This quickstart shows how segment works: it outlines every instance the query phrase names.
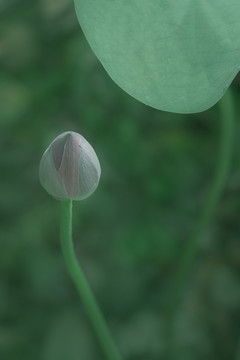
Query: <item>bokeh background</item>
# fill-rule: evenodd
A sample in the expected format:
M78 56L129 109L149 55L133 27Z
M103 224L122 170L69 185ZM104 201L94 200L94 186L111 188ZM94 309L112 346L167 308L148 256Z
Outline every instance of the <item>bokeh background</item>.
M138 102L122 91L108 76L89 47L77 22L72 0L0 0L0 360L100 360L104 359L87 319L78 296L66 271L59 244L59 203L53 199L41 188L38 178L38 166L43 151L59 133L69 130L79 132L94 146L103 168L100 185L93 197L74 205L74 238L77 254L122 355L125 360L147 360L166 359L165 320L171 288L181 251L192 232L206 200L218 158L220 126L217 106L205 112L191 115L181 115L157 111ZM240 125L236 123L233 160L226 187L213 219L199 240L197 255L183 289L174 323L175 360L240 360L240 354L240 158ZM233 86L238 120L240 116L238 101L240 95L238 80Z

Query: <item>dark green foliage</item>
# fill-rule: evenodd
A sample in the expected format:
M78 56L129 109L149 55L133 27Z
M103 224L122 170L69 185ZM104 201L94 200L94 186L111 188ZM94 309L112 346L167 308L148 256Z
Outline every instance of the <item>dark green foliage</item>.
M164 320L172 282L180 252L193 229L206 198L218 156L219 125L217 107L203 113L189 116L160 112L139 103L120 90L107 75L90 49L79 28L72 3L65 0L14 1L0 0L0 267L0 359L13 360L90 360L101 359L101 352L89 326L76 292L66 272L59 245L59 203L50 197L40 186L38 178L38 166L43 151L54 138L63 131L72 130L80 133L94 146L102 166L102 176L99 187L93 197L74 205L74 239L78 255L91 286L125 360L152 360L165 358ZM200 241L198 255L185 285L175 323L176 360L240 360L239 320L240 300L239 272L240 268L239 216L240 212L240 153L239 144L240 128L237 122L234 161L224 194L213 219ZM239 84L236 79L234 93L237 102L239 98Z

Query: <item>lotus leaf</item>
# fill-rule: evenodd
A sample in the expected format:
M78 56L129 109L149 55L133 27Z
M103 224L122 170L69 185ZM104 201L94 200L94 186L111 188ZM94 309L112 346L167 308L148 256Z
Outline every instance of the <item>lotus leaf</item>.
M212 106L221 98L240 68L240 0L234 0L115 0L75 0L76 11L80 24L91 47L112 79L125 91L142 102L155 108L167 111L182 113L200 112Z

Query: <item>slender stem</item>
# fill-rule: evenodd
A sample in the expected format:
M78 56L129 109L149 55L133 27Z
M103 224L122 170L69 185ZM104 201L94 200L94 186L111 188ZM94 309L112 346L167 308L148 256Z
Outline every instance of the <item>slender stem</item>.
M69 272L80 296L87 313L92 326L98 339L107 360L120 360L121 358L111 336L102 314L97 304L93 294L83 273L76 257L72 240L72 200L68 200L64 201L61 201L61 211L60 234L61 245L64 258Z
M234 130L234 107L230 88L219 103L219 108L221 123L220 151L217 165L215 175L206 205L203 210L192 236L187 243L180 259L179 265L177 269L172 291L167 321L168 331L168 336L172 336L171 332L172 332L173 321L175 316L181 292L197 251L197 247L198 241L212 216L218 201L224 188L229 171L231 161L233 144Z

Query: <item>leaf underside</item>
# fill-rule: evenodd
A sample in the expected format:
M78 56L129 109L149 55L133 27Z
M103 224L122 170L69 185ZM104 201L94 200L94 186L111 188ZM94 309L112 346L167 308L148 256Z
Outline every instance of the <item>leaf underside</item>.
M215 104L223 95L240 68L240 0L228 0L181 0L86 0L75 0L76 11L80 24L91 47L112 79L125 91L142 102L155 108L167 111L182 113L190 113L203 111Z

